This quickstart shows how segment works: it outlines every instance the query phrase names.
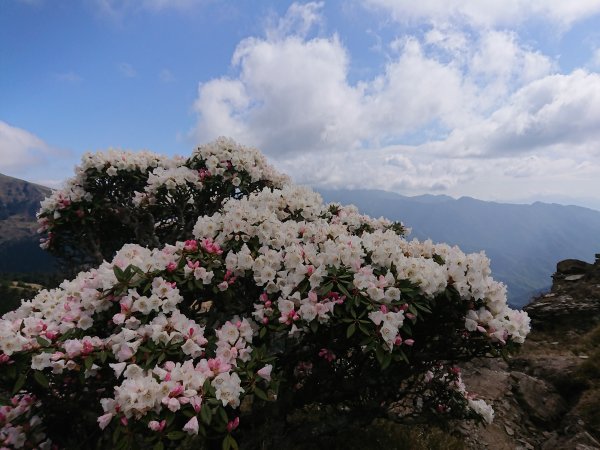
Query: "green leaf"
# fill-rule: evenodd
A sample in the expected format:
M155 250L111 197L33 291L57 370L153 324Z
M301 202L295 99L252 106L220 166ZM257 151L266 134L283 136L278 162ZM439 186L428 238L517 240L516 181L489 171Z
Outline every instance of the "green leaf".
M225 409L221 407L218 408L218 413L219 417L223 423L227 424L229 422L229 418Z
M349 299L351 298L351 294L349 292L343 285L344 284L338 283L338 286L337 286L341 293L347 297Z
M319 325L317 320L313 320L310 324L310 328L313 333L316 333L318 331L318 327Z
M348 326L346 334L346 337L349 338L355 333L356 329L356 325L357 324L353 323Z
M268 397L265 392L261 389L257 387L255 387L254 392L257 397L265 401L268 401Z
M445 262L442 256L438 255L439 254L434 254L432 259L438 264L440 265L444 265L445 263Z
M114 273L116 278L118 282L121 282L125 280L125 275L122 269L116 265L114 265L113 268Z
M428 313L431 314L431 309L424 305L419 303L414 303L414 306L418 309L420 310Z
M46 340L39 336L37 336L36 339L37 343L42 347L46 347L50 345L50 342Z
M326 295L332 290L333 286L333 282L328 282L328 283L321 287L318 293L319 293L320 296L324 296Z
M358 325L360 331L367 336L370 336L371 333L370 332L366 326L365 326L361 323L359 323L359 327Z
M153 450L164 450L164 445L161 440L154 445Z
M389 366L392 360L392 356L391 352L387 352L384 356L381 365L381 369L384 370Z
M49 388L49 382L45 375L41 371L35 370L34 371L34 378L36 382L40 385L45 388Z
M168 439L173 440L179 440L183 439L186 435L186 433L182 431L170 431L166 436Z
M402 360L404 360L408 365L409 361L405 353L403 352L405 351L400 350L399 353L400 356Z
M209 405L205 404L201 406L200 414L201 420L208 425L210 425L212 418L212 411L209 406Z
M23 373L21 373L17 379L13 388L12 393L13 395L19 392L27 379L27 375Z
M113 434L112 439L113 444L116 444L119 439L121 432L121 427L119 426L117 426Z
M223 439L222 444L222 450L230 450L231 448L230 435L228 435Z
M84 359L84 365L85 369L89 370L92 366L94 362L94 361L93 357L89 356Z
M260 329L259 336L261 338L262 338L266 335L267 329L267 327L263 327Z

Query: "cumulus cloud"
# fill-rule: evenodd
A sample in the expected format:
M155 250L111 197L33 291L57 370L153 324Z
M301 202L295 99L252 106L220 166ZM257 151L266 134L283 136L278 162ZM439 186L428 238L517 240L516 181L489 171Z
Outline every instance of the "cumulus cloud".
M352 83L349 76L352 56L336 33L323 33L322 3L293 4L282 18L271 22L263 37L248 37L239 43L231 59L232 75L200 83L194 109L199 119L191 134L200 143L224 134L266 151L280 168L291 174L298 182L325 187L375 188L414 194L436 191L456 195L471 191L489 199L501 191L506 199L534 191L553 196L552 188L541 188L544 179L556 181L555 187L569 179L570 188L582 194L600 174L600 129L596 126L600 111L600 74L579 70L561 75L556 60L524 43L516 31L490 27L516 20L519 12L530 18L534 13L563 27L596 12L596 2L573 2L558 7L565 13L560 17L543 3L514 0L505 4L506 9L482 8L480 2L449 3L438 12L439 3L426 0L413 5L412 18L420 20L429 16L431 24L417 32L403 34L382 45L387 53L378 74ZM409 3L374 1L369 4L387 8L391 15L402 13ZM484 26L465 28L449 22L454 16Z
M478 35L474 45L467 47L466 37L437 29L421 40L414 36L406 36L389 44L391 55L381 74L353 85L348 79L350 55L336 35L308 38L308 26L321 22L315 16L320 4L292 5L277 26L278 33L268 33L265 38L247 38L239 43L232 58L232 65L239 75L232 78L224 77L201 83L195 106L199 119L194 134L199 141L226 134L260 147L270 154L345 150L368 146L375 147L399 141L416 130L433 137L443 136L457 127L464 127L498 104L498 100L533 79L550 72L555 67L549 58L520 44L517 37L510 32L486 31ZM438 56L448 50L455 56L449 60Z
M21 169L34 164L40 163L44 157L50 150L49 146L41 139L33 134L23 129L16 127L10 125L4 121L0 121L0 171L4 172L8 172Z
M531 152L542 149L550 151L563 148L585 147L591 149L600 149L600 129L597 124L600 113L600 74L577 70L570 74L556 74L543 77L524 86L509 98L505 105L493 112L490 116L475 122L469 126L453 130L447 139L432 145L441 153L456 156L466 155L493 156Z

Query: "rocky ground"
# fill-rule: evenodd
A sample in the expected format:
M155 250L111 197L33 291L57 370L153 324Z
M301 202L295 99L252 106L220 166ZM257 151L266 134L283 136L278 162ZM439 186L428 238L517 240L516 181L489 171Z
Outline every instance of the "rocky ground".
M551 292L537 298L525 308L532 318L533 330L520 352L505 361L496 359L479 359L463 366L463 377L469 391L476 392L495 407L496 416L493 424L486 427L469 424L460 424L456 431L463 435L468 449L503 449L582 450L600 449L600 254L594 265L572 259L558 263Z

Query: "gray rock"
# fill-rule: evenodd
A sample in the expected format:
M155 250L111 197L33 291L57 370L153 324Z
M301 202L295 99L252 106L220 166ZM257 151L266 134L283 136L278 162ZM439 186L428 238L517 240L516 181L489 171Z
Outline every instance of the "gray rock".
M564 400L556 391L553 386L542 380L530 376L520 372L512 372L511 375L515 381L514 387L517 398L519 402L533 423L549 429L558 423L567 410L567 406Z

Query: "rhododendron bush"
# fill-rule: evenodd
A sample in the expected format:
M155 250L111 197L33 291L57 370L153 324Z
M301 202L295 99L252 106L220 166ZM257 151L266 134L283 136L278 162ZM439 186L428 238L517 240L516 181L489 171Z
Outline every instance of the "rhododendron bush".
M43 202L40 219L48 235L44 245L58 252L79 252L108 260L53 289L44 291L0 319L0 381L6 397L0 410L0 444L5 447L178 448L186 445L252 448L274 442L269 433L287 434L286 417L308 405L338 405L341 414L406 419L393 405L411 398L410 416L492 420L493 410L464 387L456 363L476 356L498 355L523 341L530 328L527 314L507 308L505 287L491 278L488 259L482 254L463 254L457 247L405 239L403 225L360 215L355 207L324 203L317 193L294 185L272 168L258 152L224 139L200 148L188 159L169 159L146 153L111 152L86 156L74 179ZM74 247L79 239L97 240L88 246ZM112 256L113 246L129 241ZM101 234L112 234L105 245Z

